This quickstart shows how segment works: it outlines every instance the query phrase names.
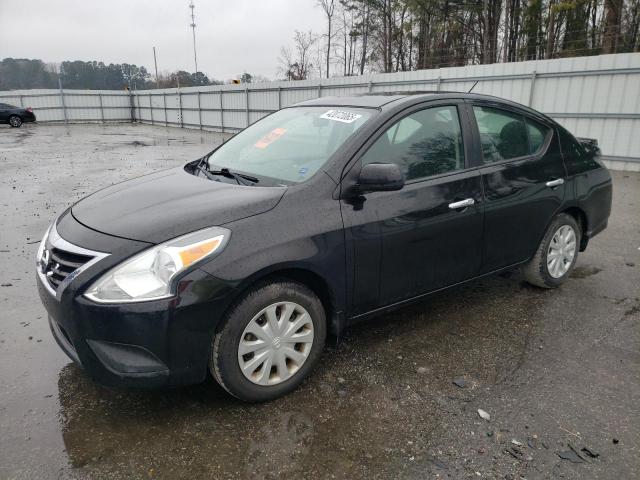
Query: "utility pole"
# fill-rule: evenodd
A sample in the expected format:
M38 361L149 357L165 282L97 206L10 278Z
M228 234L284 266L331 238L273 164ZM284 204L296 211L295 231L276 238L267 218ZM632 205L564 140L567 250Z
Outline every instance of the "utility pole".
M191 23L190 25L192 29L193 40L194 58L195 68L195 72L193 73L198 73L197 57L196 48L195 27L196 27L195 20L194 10L195 6L193 2L193 0L190 0L189 8L191 9Z
M156 88L160 88L159 85L158 70L157 66L156 49L154 45L153 50L154 60L155 70Z

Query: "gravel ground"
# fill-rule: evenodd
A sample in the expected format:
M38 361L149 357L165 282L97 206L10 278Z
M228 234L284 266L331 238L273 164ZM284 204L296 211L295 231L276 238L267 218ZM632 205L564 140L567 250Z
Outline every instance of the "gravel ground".
M285 398L263 405L245 405L231 398L212 382L177 390L144 393L105 389L91 382L57 347L48 329L45 313L36 294L34 260L38 241L54 215L95 189L161 168L178 165L202 155L222 140L220 135L177 129L125 124L119 125L26 125L20 129L0 128L0 443L0 478L24 479L71 478L454 478L603 478L640 478L640 173L614 172L614 207L608 230L595 238L580 258L572 279L560 289L546 292L526 285L518 272L506 273L430 297L427 301L351 328L340 347L328 347L316 372L300 389ZM490 413L489 422L479 417L478 408ZM568 460L573 448L581 456Z

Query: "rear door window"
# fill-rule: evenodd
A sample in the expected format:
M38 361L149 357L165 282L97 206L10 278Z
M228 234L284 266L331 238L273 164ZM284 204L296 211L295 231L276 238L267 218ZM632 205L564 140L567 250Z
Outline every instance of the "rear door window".
M473 109L480 136L483 158L483 163L487 164L529 155L529 145L527 129L522 116L514 113L489 107L479 106L474 106Z
M547 137L551 134L551 129L548 127L530 118L525 118L530 145L529 148L529 153L533 155L539 153L545 145Z

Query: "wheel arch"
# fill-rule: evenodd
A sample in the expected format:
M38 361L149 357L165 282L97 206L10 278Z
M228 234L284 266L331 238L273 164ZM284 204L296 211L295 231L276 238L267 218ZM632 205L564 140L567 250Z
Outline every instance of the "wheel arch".
M563 214L569 215L576 220L581 230L579 251L581 252L586 249L589 239L586 234L589 225L588 218L585 211L579 206L575 204L561 206L550 218L549 218L545 227L536 244L536 250L551 224L558 215ZM535 254L535 249L534 252L529 256L527 261L532 259Z
M589 239L587 235L589 223L588 218L585 211L578 206L574 205L563 210L561 213L567 214L571 216L575 219L579 226L581 231L580 240L580 247L579 251L583 251L586 249Z
M324 309L327 325L327 332L339 338L344 327L344 308L341 301L331 287L330 282L320 273L306 266L283 264L269 267L255 273L241 282L237 288L237 292L234 298L234 303L243 297L247 291L258 284L281 280L289 280L302 284L311 290L319 299Z

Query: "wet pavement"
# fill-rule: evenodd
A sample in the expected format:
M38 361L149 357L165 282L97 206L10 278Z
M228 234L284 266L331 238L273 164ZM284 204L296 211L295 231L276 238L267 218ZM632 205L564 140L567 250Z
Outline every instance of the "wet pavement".
M51 335L35 289L34 259L38 241L54 215L91 191L129 177L180 164L204 154L221 139L220 135L177 129L125 124L121 125L26 125L20 129L0 128L0 479L97 478L489 478L636 478L640 477L640 175L614 171L614 208L608 230L596 237L580 257L572 279L557 291L543 291L526 285L517 271L478 281L349 329L341 346L327 348L315 373L294 394L267 404L249 405L235 401L212 381L197 386L170 391L138 392L105 389L91 382L58 348ZM489 422L479 417L478 408L490 413Z

